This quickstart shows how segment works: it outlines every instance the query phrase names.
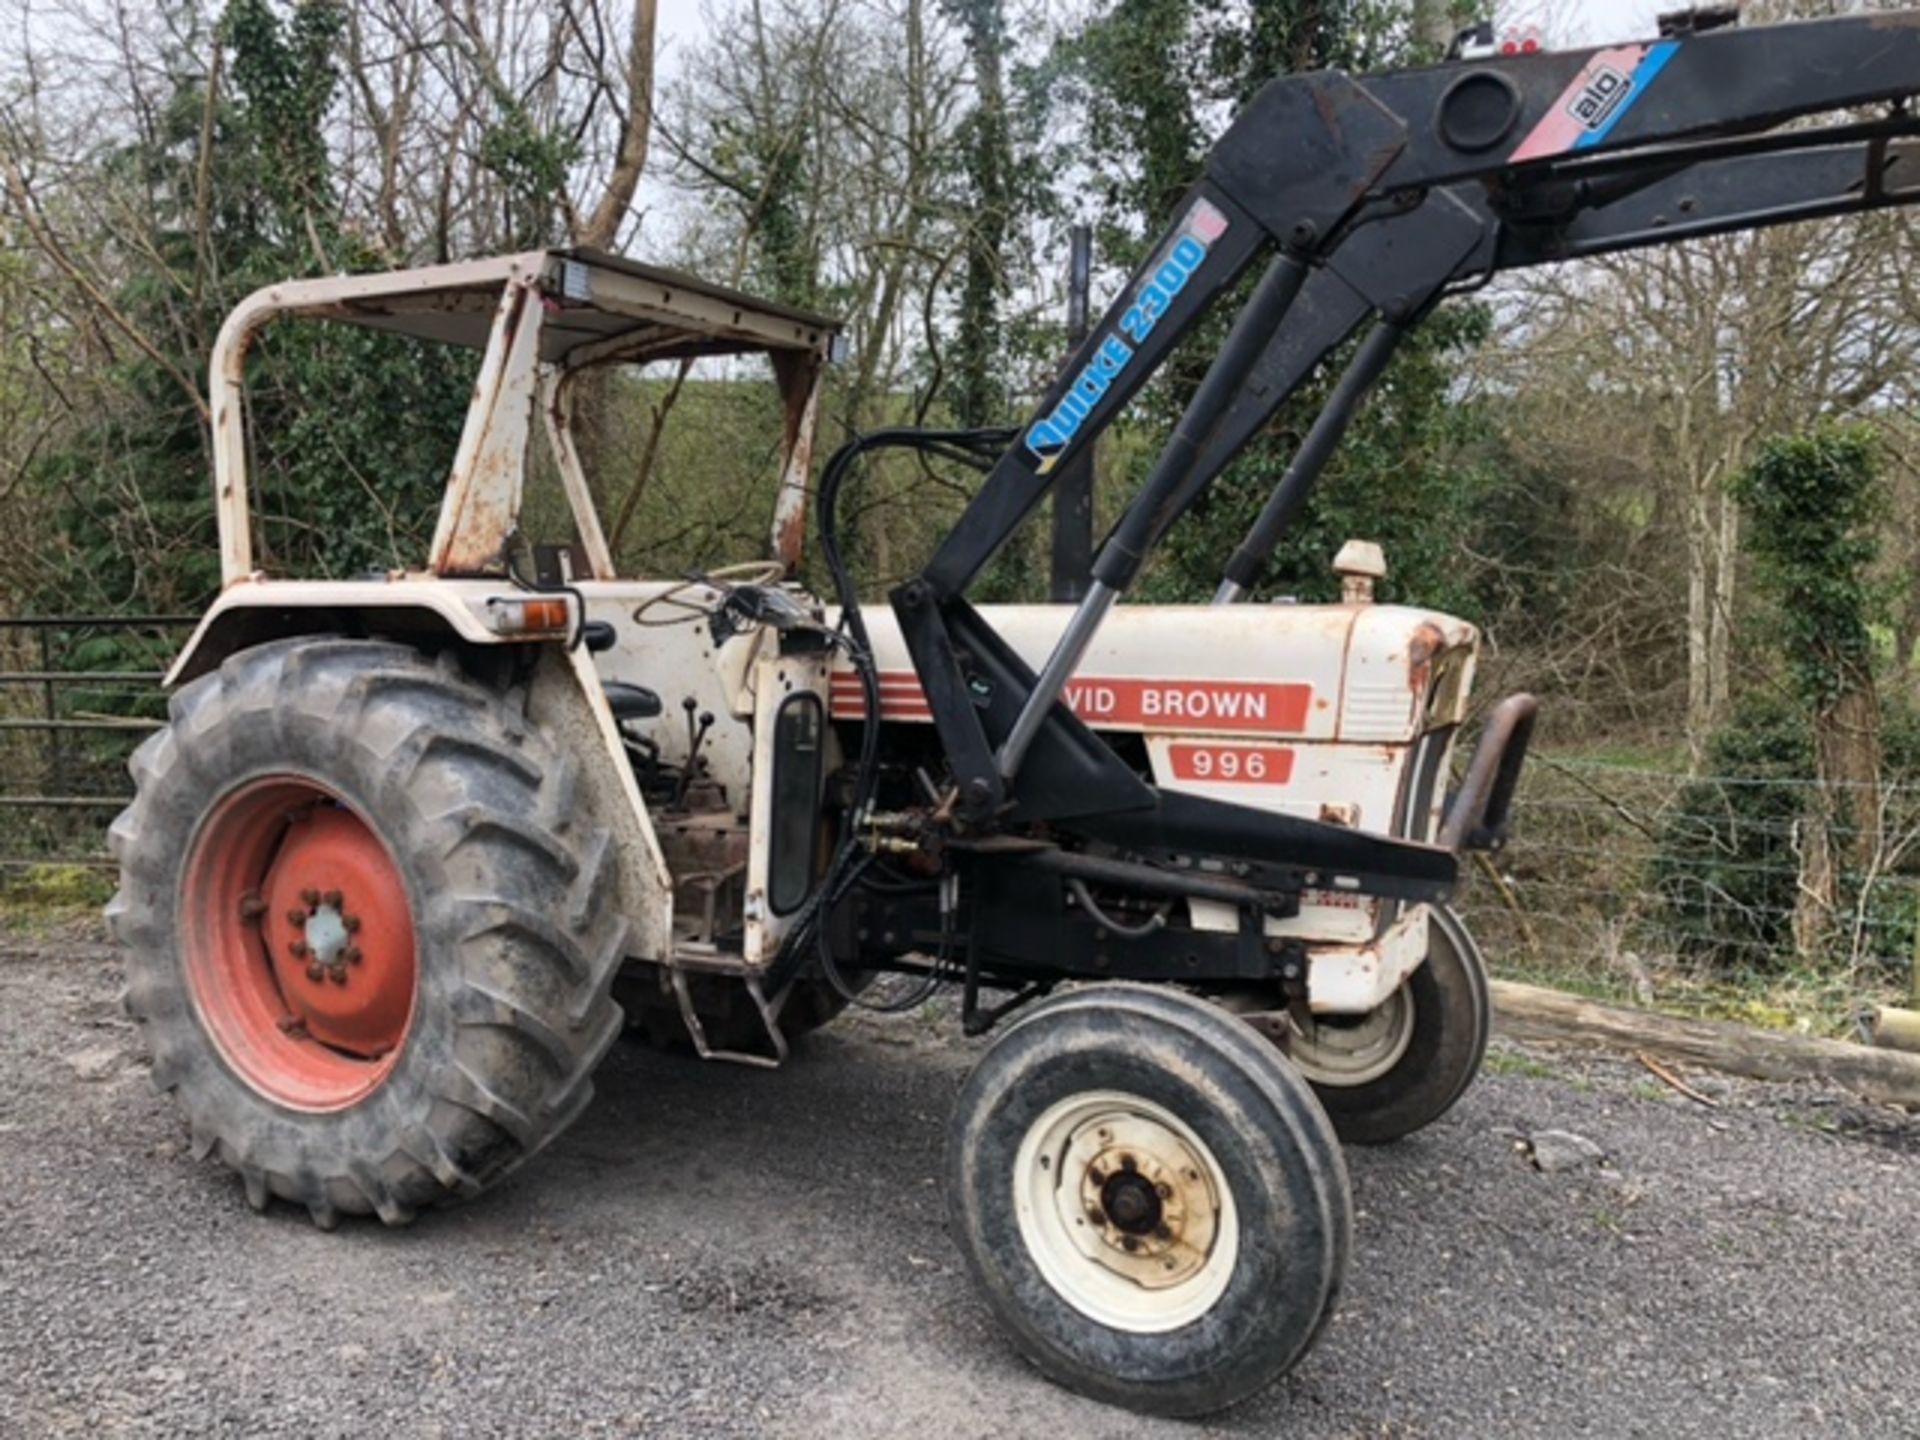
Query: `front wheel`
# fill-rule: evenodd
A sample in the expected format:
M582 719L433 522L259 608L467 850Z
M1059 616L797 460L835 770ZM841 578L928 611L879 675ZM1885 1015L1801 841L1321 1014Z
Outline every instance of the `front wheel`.
M1361 1017L1324 1017L1306 1026L1291 1022L1290 1055L1314 1088L1342 1140L1357 1144L1381 1144L1401 1139L1437 1121L1461 1099L1482 1066L1491 1028L1491 990L1479 949L1459 917L1450 909L1436 905L1430 913L1428 956L1385 1004Z
M1074 992L1022 1018L989 1050L961 1090L948 1137L947 1190L951 1228L988 1302L1027 1358L1057 1383L1102 1401L1156 1414L1191 1416L1225 1408L1265 1388L1299 1362L1330 1315L1344 1275L1350 1240L1348 1182L1336 1140L1308 1087L1275 1049L1233 1016L1179 991L1101 985Z

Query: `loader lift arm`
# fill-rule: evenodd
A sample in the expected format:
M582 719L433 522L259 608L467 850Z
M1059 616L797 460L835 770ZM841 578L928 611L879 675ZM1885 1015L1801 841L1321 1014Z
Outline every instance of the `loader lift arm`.
M1045 820L1146 854L1225 854L1349 868L1372 894L1430 895L1451 885L1453 856L1431 847L1251 812L1150 787L1057 700L1109 608L1135 579L1148 552L1327 357L1371 318L1375 325L1254 530L1230 562L1217 599L1230 602L1249 589L1357 406L1404 336L1443 298L1505 270L1920 200L1920 129L1907 108L1920 87L1920 11L1902 11L1531 56L1477 60L1361 79L1330 71L1276 79L1250 101L1216 146L1172 226L1091 334L924 569L890 595L954 778L954 814L976 833ZM1139 494L1099 551L1092 587L1037 676L964 599L967 588L1046 494L1060 468L1105 429L1210 308L1264 256L1268 264ZM1780 128L1815 116L1838 116L1824 128Z

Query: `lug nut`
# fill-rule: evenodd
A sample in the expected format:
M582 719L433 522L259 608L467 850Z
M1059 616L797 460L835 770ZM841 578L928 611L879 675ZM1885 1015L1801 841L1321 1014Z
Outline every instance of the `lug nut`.
M303 928L308 918L307 912L297 908L287 910L287 918L290 924Z
M1164 1224L1155 1227L1154 1236L1157 1240L1166 1241L1172 1239L1172 1233L1169 1227Z
M1134 1157L1129 1154L1124 1154L1119 1157L1119 1163L1122 1170L1130 1173L1136 1170L1136 1162Z
M357 933L361 927L361 919L356 916L348 915L343 917L343 925L348 933Z
M1124 1249L1131 1253L1136 1251L1139 1247L1139 1242L1136 1237L1129 1235L1124 1235L1121 1242Z
M1162 1200L1171 1199L1173 1191L1170 1185L1165 1182L1160 1182L1155 1185L1156 1193Z
M258 919L265 911L267 907L265 903L256 892L250 892L240 901L239 914L244 921L252 921Z
M307 966L306 975L311 982L319 983L326 975L325 968L317 960Z
M330 890L323 896L323 902L330 907L338 909L343 905L343 893L338 890Z
M1088 1218L1096 1225L1102 1225L1106 1224L1106 1218L1100 1207L1096 1205L1088 1206Z
M347 973L344 964L336 963L328 972L331 979L336 985L345 985L347 978Z
M309 948L305 941L297 939L289 945L289 953L297 959L306 957L309 952Z
M359 964L362 959L362 951L356 946L348 946L342 954L343 961L352 964Z
M1107 1178L1106 1172L1096 1166L1089 1169L1089 1178L1094 1185L1103 1185Z
M320 894L316 889L308 888L301 891L301 899L304 904L310 907L317 906L320 901Z

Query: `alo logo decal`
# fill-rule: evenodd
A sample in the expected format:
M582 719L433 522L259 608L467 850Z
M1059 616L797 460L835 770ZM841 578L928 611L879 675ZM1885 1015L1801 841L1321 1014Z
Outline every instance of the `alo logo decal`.
M1512 164L1559 157L1600 146L1652 88L1656 80L1680 52L1682 42L1670 40L1651 44L1615 47L1594 53L1564 93L1551 104L1531 133L1509 157Z
M1137 346L1144 343L1228 226L1227 217L1216 207L1202 198L1189 212L1178 234L1127 304L1115 333L1108 334L1051 412L1028 430L1024 443L1038 462L1038 474L1048 474L1087 419L1135 357Z
M1586 77L1586 82L1569 105L1569 113L1589 131L1601 129L1621 107L1633 89L1633 79L1612 67L1602 65L1594 68Z

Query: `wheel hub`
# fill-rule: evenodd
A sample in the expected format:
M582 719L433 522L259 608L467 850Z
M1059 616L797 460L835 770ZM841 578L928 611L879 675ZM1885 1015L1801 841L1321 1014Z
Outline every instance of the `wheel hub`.
M1403 984L1386 1002L1361 1017L1319 1017L1309 1025L1290 1020L1289 1056L1307 1079L1322 1086L1349 1087L1367 1084L1390 1072L1406 1054L1414 1033L1415 1011L1407 986Z
M274 969L289 1011L314 1039L361 1058L376 1059L394 1049L402 1036L412 1004L414 956L403 887L378 838L353 813L337 807L316 807L294 814L265 882L266 915L283 917L267 938Z
M1115 1092L1093 1092L1055 1105L1033 1125L1019 1151L1016 1196L1023 1238L1043 1274L1070 1304L1104 1323L1152 1334L1188 1323L1217 1301L1231 1271L1239 1237L1230 1195L1211 1153L1185 1125L1159 1105Z
M1114 1145L1100 1151L1087 1165L1080 1180L1089 1222L1098 1227L1101 1241L1123 1261L1158 1261L1158 1269L1149 1268L1138 1274L1139 1283L1150 1286L1177 1283L1177 1277L1192 1271L1194 1261L1205 1257L1193 1253L1188 1242L1191 1182L1185 1182L1177 1167L1149 1150ZM1196 1231L1210 1231L1210 1220L1192 1227Z
M295 1110L324 1111L346 1108L376 1090L396 1062L412 1021L417 976L413 919L401 871L372 827L331 792L303 777L277 776L252 782L231 793L207 815L189 850L183 884L180 946L185 981L204 1028L230 1067L257 1091Z
M1217 1223L1217 1204L1198 1166L1198 1158L1177 1134L1155 1121L1138 1116L1115 1115L1095 1127L1089 1140L1084 1130L1069 1143L1068 1164L1093 1149L1080 1163L1080 1193L1088 1222L1101 1248L1088 1250L1089 1256L1146 1288L1161 1288L1180 1284L1204 1266Z
M350 931L348 921L357 919L345 914L343 900L341 909L323 902L296 922L302 929L303 941L294 942L295 947L303 944L310 959L309 979L319 979L312 972L315 967L329 971L336 983L345 983L349 960L356 963L361 959L359 952L349 947Z
M1125 1234L1135 1236L1149 1235L1161 1228L1162 1202L1154 1186L1130 1169L1110 1176L1101 1188L1101 1205L1111 1224ZM1122 1156L1123 1165L1133 1157Z

